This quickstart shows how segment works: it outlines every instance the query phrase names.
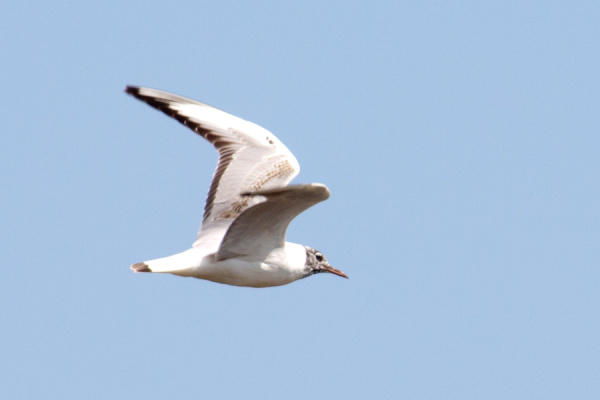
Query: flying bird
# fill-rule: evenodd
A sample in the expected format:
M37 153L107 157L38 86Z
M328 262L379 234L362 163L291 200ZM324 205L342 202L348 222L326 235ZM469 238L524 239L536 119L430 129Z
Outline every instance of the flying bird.
M218 152L219 158L208 193L201 227L191 249L166 257L133 264L130 269L137 272L169 273L180 276L192 277L235 286L266 287L283 285L325 271L348 279L345 273L331 266L323 254L314 248L285 241L288 224L298 215L314 205L329 198L330 192L326 186L317 183L287 186L298 173L300 168L295 156L272 133L257 125L200 102L170 93L152 89L128 86L125 92L172 117L212 144Z

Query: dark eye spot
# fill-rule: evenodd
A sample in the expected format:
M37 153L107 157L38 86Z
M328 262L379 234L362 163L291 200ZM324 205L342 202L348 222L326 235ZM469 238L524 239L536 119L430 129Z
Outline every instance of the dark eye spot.
M323 257L322 254L318 253L314 256L316 257L317 261L321 262L323 261Z

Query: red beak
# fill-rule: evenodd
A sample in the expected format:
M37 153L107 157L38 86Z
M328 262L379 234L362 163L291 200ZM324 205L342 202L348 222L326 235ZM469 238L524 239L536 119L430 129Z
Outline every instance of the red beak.
M349 279L347 275L343 272L342 271L337 269L330 266L325 267L323 269L327 272Z

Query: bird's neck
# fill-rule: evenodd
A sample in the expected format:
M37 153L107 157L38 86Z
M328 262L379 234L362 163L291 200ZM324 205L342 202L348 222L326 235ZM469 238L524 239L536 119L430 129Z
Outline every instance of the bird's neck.
M275 250L270 253L265 262L276 265L283 266L292 271L304 271L306 262L306 251L304 246L286 241L284 247Z

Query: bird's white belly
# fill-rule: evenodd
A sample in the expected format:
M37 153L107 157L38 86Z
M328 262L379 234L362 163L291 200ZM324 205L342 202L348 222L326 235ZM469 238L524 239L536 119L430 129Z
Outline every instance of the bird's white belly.
M290 283L302 277L297 271L293 271L275 265L257 261L249 262L238 259L229 259L223 261L211 263L205 262L192 270L190 276L215 282L237 286L261 287L278 286Z

